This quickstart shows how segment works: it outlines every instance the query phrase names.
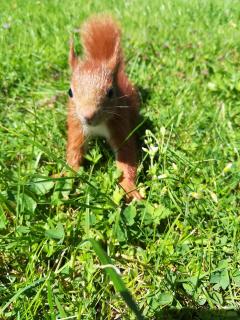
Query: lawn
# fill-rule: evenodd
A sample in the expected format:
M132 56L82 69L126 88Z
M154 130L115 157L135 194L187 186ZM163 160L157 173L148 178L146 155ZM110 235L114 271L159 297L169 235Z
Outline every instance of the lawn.
M45 1L16 0L0 2L0 242L0 319L137 319L124 300L130 301L130 293L145 319L239 319L240 297L240 68L240 2L227 0L188 0L112 1L53 0ZM138 185L146 200L125 204L123 193L117 184L119 173L115 168L114 155L103 139L91 140L85 165L75 176L65 164L67 92L69 88L68 45L70 34L75 36L77 52L82 53L77 33L81 24L87 17L96 12L110 12L121 24L123 45L128 74L141 93L141 116L138 130L139 142L139 158ZM57 178L60 173L67 170L69 176Z

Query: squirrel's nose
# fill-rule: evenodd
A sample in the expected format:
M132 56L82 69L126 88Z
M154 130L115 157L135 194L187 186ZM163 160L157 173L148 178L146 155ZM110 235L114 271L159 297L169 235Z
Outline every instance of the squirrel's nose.
M84 118L87 124L91 125L93 123L95 116L95 112L91 112L93 113L90 113L84 116Z

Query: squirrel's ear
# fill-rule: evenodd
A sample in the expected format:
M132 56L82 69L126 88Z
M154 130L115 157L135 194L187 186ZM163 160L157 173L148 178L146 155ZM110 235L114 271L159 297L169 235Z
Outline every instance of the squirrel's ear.
M75 69L76 66L78 62L78 59L75 53L74 48L74 43L72 38L71 37L70 42L69 58L69 60L68 58L69 64L72 70Z
M116 43L112 57L109 59L108 64L109 69L112 70L112 71L115 75L118 71L119 66L122 60L120 46L120 41L116 41L118 42Z

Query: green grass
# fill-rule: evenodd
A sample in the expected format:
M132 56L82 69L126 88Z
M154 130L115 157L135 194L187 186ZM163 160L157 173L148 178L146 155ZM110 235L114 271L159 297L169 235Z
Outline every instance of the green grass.
M240 307L240 113L240 1L186 1L156 1L75 1L47 1L13 0L0 3L0 192L0 319L54 319L58 318L81 319L136 319L122 298L126 286L146 319L238 319L237 311ZM126 206L121 190L117 186L117 173L112 152L101 139L91 142L85 167L75 176L70 174L68 178L52 179L52 175L66 170L65 157L66 133L66 93L69 87L69 72L67 62L69 38L77 29L88 16L97 12L110 12L121 22L123 33L123 45L130 77L139 88L142 96L141 116L145 121L139 130L140 142L138 183L147 196L144 201ZM95 240L99 241L108 256L104 255ZM121 272L123 282L118 279Z

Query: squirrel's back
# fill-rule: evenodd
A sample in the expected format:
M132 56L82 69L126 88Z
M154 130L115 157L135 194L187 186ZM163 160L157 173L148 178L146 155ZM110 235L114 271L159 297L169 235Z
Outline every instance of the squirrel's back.
M106 61L110 59L115 56L116 58L121 59L120 34L120 30L117 24L111 17L107 16L94 16L87 21L83 26L81 33L82 42L85 54L88 59L100 61Z

